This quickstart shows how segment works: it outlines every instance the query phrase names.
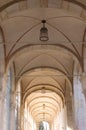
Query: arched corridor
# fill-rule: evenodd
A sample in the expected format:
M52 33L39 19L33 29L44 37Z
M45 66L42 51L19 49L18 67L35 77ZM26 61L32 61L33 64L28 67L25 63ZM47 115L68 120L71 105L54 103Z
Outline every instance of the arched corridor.
M86 130L86 1L84 0L33 0L0 0L0 126L1 130Z

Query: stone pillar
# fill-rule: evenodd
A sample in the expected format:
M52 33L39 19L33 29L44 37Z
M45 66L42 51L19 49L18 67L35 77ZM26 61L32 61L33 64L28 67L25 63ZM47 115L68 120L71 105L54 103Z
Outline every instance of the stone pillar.
M3 110L4 104L4 94L3 96L2 91L0 91L0 128L3 130L3 124L4 112L4 108Z
M86 74L84 73L82 73L80 80L81 80L82 88L84 96L85 96L85 101L86 99Z
M12 85L11 87L10 75L5 75L3 79L4 79L2 83L3 84L2 95L2 106L1 104L2 108L1 107L2 111L1 109L2 117L2 130L11 130L11 124L12 124L11 115L13 113L11 113L13 109L10 108L14 105L11 105L11 89ZM15 110L14 113L15 115ZM13 127L12 129L13 130Z
M74 122L73 118L73 114L72 101L70 98L67 102L67 124L70 129L71 130L73 130Z
M20 130L20 110L18 102L18 97L17 99L17 103L16 106L17 104L16 109L17 114L16 117L16 129L19 130Z
M66 107L64 105L64 109L63 107L61 113L62 122L61 126L61 130L66 130L66 118L67 120L66 113Z
M74 130L74 118L73 105L73 97L71 88L70 88L68 83L66 81L66 89L67 87L65 94L65 101L66 109L67 123L67 127L71 129L69 130Z
M10 109L10 114L11 112L10 116L11 120L10 121L10 130L16 130L16 126L15 113L15 105L13 104L11 104Z
M7 114L6 101L6 92L4 92L6 91L2 92L2 106L1 104L2 108L1 107L2 110L1 111L2 115L1 113L2 116L1 120L2 118L2 130L8 130L9 128L8 129L10 120L7 120L8 112Z
M16 121L15 110L16 108L15 99L16 101L14 92L11 93L11 98L10 111L10 130L16 130Z
M5 122L5 125L6 125L5 121L4 120L5 111L4 113L5 109L4 110L5 103L5 99L4 94L1 94L1 105L0 110L1 108L1 112L0 117L1 115L0 120L1 126L0 126L2 129L3 130L4 130L4 127L3 127ZM2 95L3 95L3 96L2 97Z
M86 101L86 89L83 90L83 91L85 98Z
M24 130L24 105L22 103L21 108L21 118L20 116L21 120L21 130Z
M66 118L64 116L65 116L64 113L64 108L62 106L60 113L59 111L59 116L57 122L58 120L59 126L60 127L56 127L61 130L65 130L65 122ZM56 122L55 123L56 125ZM65 120L64 119L65 118Z
M79 122L82 122L81 125L84 130L86 127L86 74L84 73L83 73L80 79L82 91L82 96L80 104L80 109L82 114L81 115L81 119L80 117L81 121Z
M0 44L0 129L3 130L3 123L4 113L3 109L4 103L4 92L3 94L4 86L4 70L5 66L4 61L4 51L3 44Z
M0 116L1 116L0 119L0 128L2 128L2 130L7 130L7 126L6 117L6 111L7 113L6 106L6 78L4 74L5 73L1 74L0 79L0 83L1 87L0 92L0 105L1 103L0 108L0 113L1 111ZM0 67L0 69L1 69L1 68Z
M4 57L3 46L4 45L0 44L0 129L3 130L7 130L7 124L9 121L10 120L6 121L6 113L7 111L5 105L6 107L6 79L4 71Z
M84 81L84 75L83 77L81 76L82 77L78 76L74 78L75 82L74 80L74 104L75 110L74 108L75 112L75 117L76 129L82 130L86 128L86 106L85 99L82 88L85 88L83 86L85 82L84 83L85 79Z

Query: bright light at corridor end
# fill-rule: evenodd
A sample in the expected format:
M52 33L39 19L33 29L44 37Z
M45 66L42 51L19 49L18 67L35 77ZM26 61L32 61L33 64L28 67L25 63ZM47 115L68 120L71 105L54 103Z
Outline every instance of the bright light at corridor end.
M39 130L50 130L50 127L48 122L46 121L41 121L39 125Z
M49 123L45 121L43 121L44 129L45 130L49 130Z
M67 130L73 130L71 128L67 127Z

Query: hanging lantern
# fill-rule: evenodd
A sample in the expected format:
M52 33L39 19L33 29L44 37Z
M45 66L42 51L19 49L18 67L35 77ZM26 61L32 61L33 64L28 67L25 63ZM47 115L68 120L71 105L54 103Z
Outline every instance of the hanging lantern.
M48 30L45 26L46 20L42 20L43 26L40 30L40 41L48 41L49 40L48 35Z

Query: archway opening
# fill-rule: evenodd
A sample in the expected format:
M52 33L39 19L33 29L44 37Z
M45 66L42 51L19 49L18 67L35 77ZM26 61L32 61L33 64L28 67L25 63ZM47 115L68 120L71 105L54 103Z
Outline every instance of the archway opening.
M48 122L47 121L44 121L40 122L39 126L39 130L50 130L50 126Z

